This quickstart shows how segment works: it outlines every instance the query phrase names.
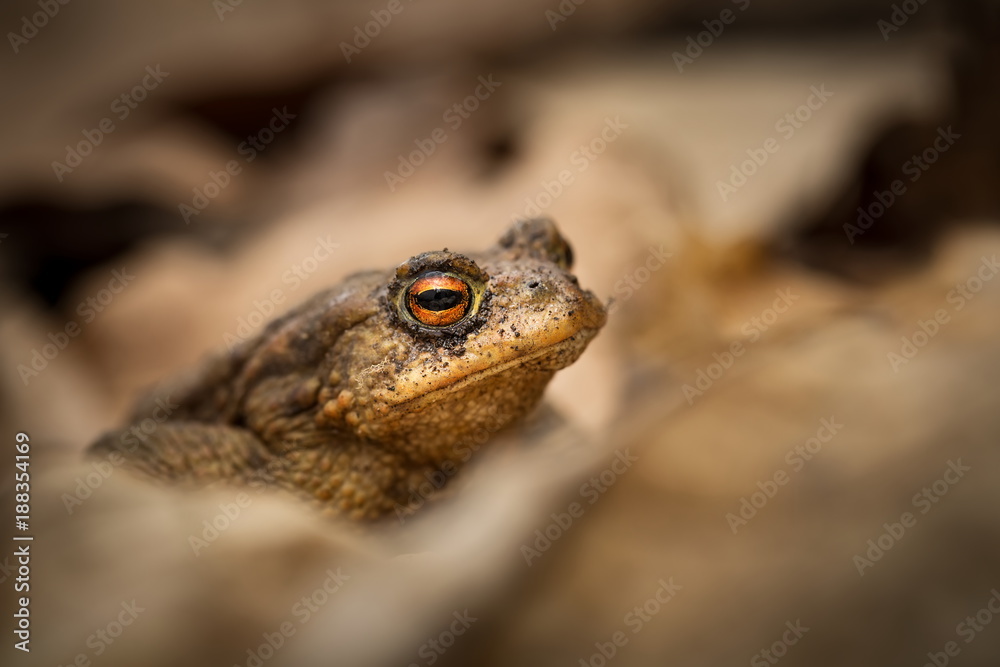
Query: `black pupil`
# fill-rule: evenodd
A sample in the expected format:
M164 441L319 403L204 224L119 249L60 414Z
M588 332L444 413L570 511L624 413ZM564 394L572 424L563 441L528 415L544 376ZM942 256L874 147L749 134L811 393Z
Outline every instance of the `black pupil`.
M429 289L419 293L415 297L416 303L422 308L432 311L445 311L461 304L463 300L463 295L459 291L447 289Z

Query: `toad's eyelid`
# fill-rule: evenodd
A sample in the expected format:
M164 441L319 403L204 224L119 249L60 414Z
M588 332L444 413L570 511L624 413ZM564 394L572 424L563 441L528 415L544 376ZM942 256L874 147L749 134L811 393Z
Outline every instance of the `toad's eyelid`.
M479 328L486 320L492 295L487 285L491 277L471 259L463 255L438 251L415 256L397 268L395 277L389 284L387 293L390 315L394 322L406 328L417 337L425 337L429 340L455 340Z

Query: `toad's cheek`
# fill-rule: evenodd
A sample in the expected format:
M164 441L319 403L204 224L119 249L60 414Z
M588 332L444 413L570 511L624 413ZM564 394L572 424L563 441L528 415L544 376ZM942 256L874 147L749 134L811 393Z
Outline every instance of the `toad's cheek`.
M437 363L434 367L412 370L398 375L392 388L378 387L373 392L377 413L383 413L403 404L433 402L447 394L462 391L471 385L519 367L548 372L554 372L571 364L580 356L590 339L597 333L598 329L585 329L576 331L558 342L545 346L535 344L528 350L524 344L516 344L517 349L510 348L513 354L503 354L497 350L490 350L481 355L472 355L467 351L463 357Z

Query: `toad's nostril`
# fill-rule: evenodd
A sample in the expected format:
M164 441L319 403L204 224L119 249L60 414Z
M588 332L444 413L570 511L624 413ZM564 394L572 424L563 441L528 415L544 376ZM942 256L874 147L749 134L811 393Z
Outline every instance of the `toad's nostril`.
M532 281L528 283L528 287L533 289L538 287L540 282L536 281Z

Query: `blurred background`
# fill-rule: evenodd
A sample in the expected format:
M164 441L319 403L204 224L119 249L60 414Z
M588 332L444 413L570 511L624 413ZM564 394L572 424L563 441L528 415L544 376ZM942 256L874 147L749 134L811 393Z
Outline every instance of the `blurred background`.
M461 3L456 0L77 2L9 0L0 9L5 38L0 109L0 422L12 467L15 433L28 432L32 447L31 654L12 649L13 546L3 553L5 664L46 665L753 665L997 665L1000 655L1000 418L995 382L1000 370L1000 130L1000 5L986 0L792 3L785 0L519 0ZM458 480L451 498L369 533L331 524L284 500L260 495L202 552L189 545L233 491L193 494L151 487L116 471L103 475L82 453L99 434L121 424L142 388L184 369L356 269L388 268L426 249L484 250L513 219L550 215L574 247L580 283L614 304L609 324L577 363L557 375L548 392L550 426L495 439ZM12 475L5 475L3 500L14 506Z

